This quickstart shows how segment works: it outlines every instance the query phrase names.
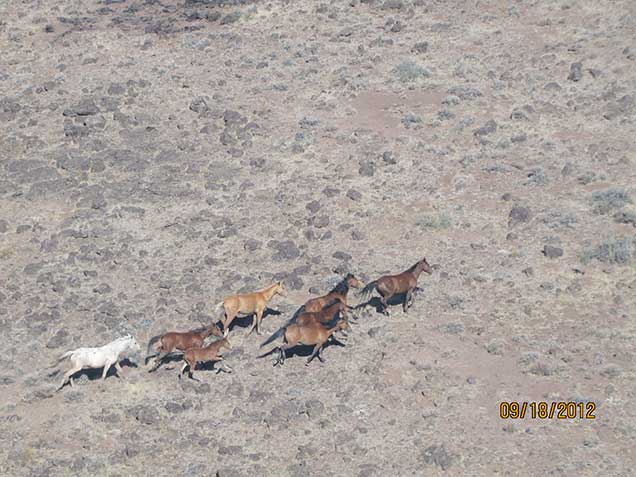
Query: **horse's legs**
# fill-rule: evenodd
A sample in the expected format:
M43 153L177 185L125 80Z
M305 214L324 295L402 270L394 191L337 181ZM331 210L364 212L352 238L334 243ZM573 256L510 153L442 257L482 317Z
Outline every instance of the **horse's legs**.
M64 374L64 378L61 384L59 389L61 389L65 384L68 380L70 383L71 387L74 387L73 379L72 376L76 373L78 372L83 368L75 366Z
M126 380L125 375L124 377L123 371L119 362L118 360L116 363L115 361L116 374L120 379L125 380Z
M382 309L382 313L388 316L390 313L388 305L387 300L391 298L391 295L389 295L385 296L381 294L380 296L380 300L383 308Z
M310 365L309 364L317 354L319 356L320 350L322 346L323 343L320 343L316 345L315 346L312 353L308 359L306 363L306 365ZM318 358L322 361L322 358Z
M257 335L262 335L262 332L260 331L260 327L263 316L264 310L259 310L261 311L257 312L255 317L256 323L256 331Z
M325 360L322 355L324 348L322 344L320 348L319 347L319 351L317 355L317 356L320 361L321 362L325 363Z
M102 374L101 380L104 381L109 370L113 363L107 362L104 366Z
M154 357L154 366L147 372L153 372L155 371L161 366L163 358L169 354L169 353L162 352L160 353Z
M411 302L413 298L413 289L409 289L406 293L404 298L403 305L403 310L405 314L411 306Z
M223 371L223 372L227 373L231 373L233 370L229 365L225 364L225 363L222 356L218 355L214 358L216 360L212 362L215 364L218 362L220 365L219 372Z
M180 370L179 377L180 380L182 377L183 372L189 365L187 361L186 360Z
M288 343L285 343L278 348L279 352L279 356L277 360L274 364L275 366L278 364L283 365L286 358L286 350L293 346Z
M224 337L227 337L229 332L229 328L237 313L233 312L229 313L226 309L225 315L225 319L223 323L224 327Z

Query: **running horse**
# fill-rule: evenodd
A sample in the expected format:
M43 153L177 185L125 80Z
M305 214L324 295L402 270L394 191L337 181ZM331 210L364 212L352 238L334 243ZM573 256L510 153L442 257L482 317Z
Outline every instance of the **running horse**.
M246 315L253 315L253 322L248 334L250 334L255 328L258 335L262 334L260 330L260 325L264 312L267 308L267 303L277 294L284 296L285 292L282 281L279 281L269 286L256 292L243 294L239 294L227 297L221 302L216 305L216 310L223 306L224 312L223 326L224 332L223 336L227 337L231 323L239 313Z
M385 315L389 315L388 302L394 295L404 294L403 311L406 313L413 303L413 292L417 286L418 279L422 271L432 275L433 270L424 257L404 272L394 275L385 275L367 284L359 293L361 296L370 296L375 289L379 294L382 307L382 311Z

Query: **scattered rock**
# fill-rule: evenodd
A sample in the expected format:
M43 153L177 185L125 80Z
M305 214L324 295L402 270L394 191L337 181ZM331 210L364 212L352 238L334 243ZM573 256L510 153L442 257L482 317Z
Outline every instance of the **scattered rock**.
M551 258L557 258L563 255L563 250L562 248L550 245L545 245L543 249L543 253L546 257Z
M580 81L582 78L582 63L580 62L576 62L571 64L570 68L570 72L568 76L568 80L576 82Z

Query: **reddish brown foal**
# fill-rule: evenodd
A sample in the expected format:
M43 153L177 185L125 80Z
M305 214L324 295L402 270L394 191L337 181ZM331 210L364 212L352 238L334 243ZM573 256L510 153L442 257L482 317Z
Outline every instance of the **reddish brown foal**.
M221 336L222 332L215 323L205 328L184 332L170 332L153 337L149 342L147 350L146 363L150 357L150 352L154 347L158 352L155 359L156 364L150 371L156 370L161 363L162 359L175 350L184 351L189 348L203 346L205 340L209 335Z

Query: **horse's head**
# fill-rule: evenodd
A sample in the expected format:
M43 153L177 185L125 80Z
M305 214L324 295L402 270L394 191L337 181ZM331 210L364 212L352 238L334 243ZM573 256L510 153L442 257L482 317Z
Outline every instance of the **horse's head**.
M361 288L363 287L363 283L351 273L350 273L346 275L346 280L349 287L357 288Z
M284 287L283 280L276 282L275 287L275 294L280 294L278 295L284 296L286 295L286 291Z
M126 335L124 338L127 342L128 346L128 350L132 352L132 353L136 353L140 351L141 347L135 338L130 335Z
M419 262L418 263L418 268L428 274L432 274L433 273L433 269L432 268L427 261L425 257Z
M213 335L219 337L223 335L223 333L218 325L219 324L214 323L207 328L208 332Z

